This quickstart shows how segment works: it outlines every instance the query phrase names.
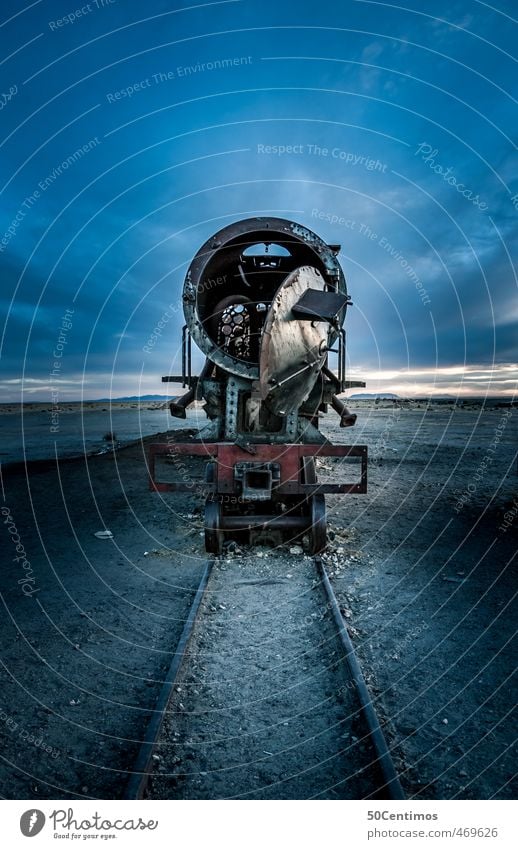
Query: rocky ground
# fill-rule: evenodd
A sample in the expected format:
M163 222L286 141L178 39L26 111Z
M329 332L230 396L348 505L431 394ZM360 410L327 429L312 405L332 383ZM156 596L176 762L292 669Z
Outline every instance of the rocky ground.
M331 440L369 444L369 495L327 498L332 535L326 562L379 711L388 725L407 793L422 798L512 798L516 689L513 685L516 573L515 560L518 519L515 410L410 407L363 408L355 430L339 430L330 416L323 426ZM2 598L1 742L0 791L7 798L120 798L202 570L204 556L198 496L170 496L147 492L144 446L138 443L118 452L56 464L46 463L4 470ZM245 616L265 600L273 636L278 623L269 598L285 585L240 587L240 613ZM236 734L236 720L246 721L246 709L221 717L220 734ZM320 476L341 476L341 466L327 459L319 468ZM258 745L263 728L246 727L247 739ZM97 539L94 532L109 528L112 539ZM189 471L202 474L200 461L191 461ZM13 534L18 533L23 554L13 546ZM300 764L307 754L301 737ZM195 790L187 783L183 792L189 797Z
M5 510L9 511L2 526L2 647L0 735L3 757L0 766L0 793L9 798L121 797L143 734L203 570L202 540L175 508L147 490L146 461L141 444L117 452L59 464L59 471L50 461L4 472ZM24 570L8 533L14 524L32 571ZM98 539L94 534L109 528L112 539ZM19 584L29 576L34 583Z
M288 544L273 551L262 547L229 553L216 561L182 673L167 712L165 726L153 761L156 771L148 790L149 798L348 799L374 794L381 780L372 767L375 757L358 712L358 705L329 606L312 559Z
M381 710L395 730L407 763L402 778L409 793L420 798L511 798L516 794L514 754L516 718L515 638L516 618L516 559L518 522L503 528L504 515L518 502L516 411L495 410L486 412L452 409L430 414L420 409L394 410L390 416L374 412L361 425L371 455L368 499L352 498L346 505L337 498L328 498L330 518L338 531L328 561L338 595L347 609L360 657L375 679L371 685Z

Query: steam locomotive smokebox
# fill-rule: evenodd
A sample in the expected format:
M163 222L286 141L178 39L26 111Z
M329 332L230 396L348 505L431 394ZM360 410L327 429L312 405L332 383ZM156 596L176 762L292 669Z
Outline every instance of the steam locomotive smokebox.
M309 229L280 218L254 218L234 223L215 234L197 252L187 273L183 289L183 305L186 322L182 340L182 381L189 391L170 406L172 415L185 418L187 406L201 398L211 426L202 443L180 446L151 446L151 486L162 491L185 488L181 484L157 482L154 470L155 456L169 453L204 454L210 459L204 484L209 493L206 508L206 541L208 550L219 551L225 535L258 529L284 530L296 537L309 533L313 552L325 546L325 509L323 492L364 492L366 485L366 446L330 446L318 428L319 416L331 407L339 414L341 427L351 426L356 419L337 396L348 387L365 383L345 380L345 333L342 327L349 302L345 278L337 257L340 246L327 244ZM359 482L318 485L314 459L317 454L356 458L362 463ZM198 377L191 374L191 339L206 356L205 364ZM238 504L224 509L221 497L233 497ZM178 380L175 375L163 380Z
M334 249L325 244L317 235L297 224L281 219L267 219L255 218L233 224L223 229L206 242L195 256L186 277L183 294L184 314L193 339L205 354L227 371L240 376L258 379L261 336L268 310L279 288L291 272L305 266L317 271L324 285L331 291L341 293L347 299L346 283ZM345 317L345 301L338 318L341 326Z

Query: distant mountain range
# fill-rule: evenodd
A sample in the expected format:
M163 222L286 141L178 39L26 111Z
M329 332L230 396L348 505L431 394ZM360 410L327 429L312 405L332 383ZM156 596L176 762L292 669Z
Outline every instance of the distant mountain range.
M137 402L164 401L172 400L178 397L178 395L169 395L147 394L149 395L135 396L125 396L110 398L91 399L90 402L92 403L128 402Z
M401 396L391 393L358 393L347 397L352 400L371 399L400 399Z
M139 396L123 396L111 398L106 398L90 399L88 403L132 402L136 403L159 402L167 402L179 398L178 394L172 395L150 394ZM358 393L348 396L348 400L409 400L402 396L394 393L384 392L379 393ZM411 397L412 401L426 400L430 398L434 400L455 400L459 401L466 400L476 400L480 396L457 396L445 393L439 393L428 396ZM492 400L501 396L492 396ZM509 400L504 395L502 400Z
M358 393L349 396L349 400L368 400L377 399L408 400L419 401L426 400L429 398L433 400L456 400L461 401L464 397L466 400L479 396L457 396L445 393L434 393L429 396L421 396L408 398L392 393Z

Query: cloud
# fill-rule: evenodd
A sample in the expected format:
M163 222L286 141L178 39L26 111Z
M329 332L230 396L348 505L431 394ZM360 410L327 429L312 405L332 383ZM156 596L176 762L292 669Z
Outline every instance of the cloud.
M21 81L56 59L1 112L7 127L21 125L4 147L6 177L17 173L2 198L0 237L11 225L13 214L57 163L97 133L102 142L49 186L21 222L0 261L6 330L2 361L7 379L18 381L23 369L29 376L23 390L48 398L52 352L64 308L75 309L63 364L63 397L106 395L112 382L117 394L136 394L146 338L173 300L179 307L145 364L143 382L150 391L161 391L160 375L172 369L182 325L181 290L187 265L202 243L223 225L250 215L276 215L300 221L331 243L343 243L341 258L355 306L347 319L349 358L375 381L408 387L463 384L477 390L491 378L491 388L510 390L509 378L476 371L447 375L464 357L478 369L514 362L516 355L515 323L518 309L509 257L516 245L515 210L503 182L514 180L512 148L500 131L512 134L513 104L490 80L510 90L515 77L504 55L457 28L471 28L499 47L509 39L507 19L486 7L467 10L458 1L447 11L454 26L380 4L334 4L332 32L325 8L303 2L297 15L309 27L291 28L292 15L278 3L275 20L284 28L264 28L264 9L258 4L235 3L205 9L202 17L186 12L131 28L63 56L58 35L49 32L45 3L14 23L21 45L24 26L45 29L46 37L14 57L8 74ZM111 104L105 93L124 89L157 72L233 54L252 55L252 62L223 72L198 74L145 88ZM421 141L438 149L437 161L489 204L484 214L414 153ZM102 14L85 16L68 33L85 45L102 24ZM303 155L258 156L257 143L302 145ZM407 266L411 266L431 301L425 305ZM335 149L356 156L357 165L331 153ZM172 49L152 49L170 38L181 42ZM13 309L8 313L8 299L21 279ZM98 103L86 121L70 121ZM18 392L20 383L0 384L2 391ZM382 169L368 171L367 159L380 161ZM330 216L323 220L312 215L315 208ZM354 223L346 226L334 222L333 215ZM320 154L308 154L308 145L319 146ZM108 75L97 71L115 61ZM394 251L389 253L380 242L384 237ZM31 107L43 109L27 120ZM174 35L164 28L174 21ZM481 114L460 104L463 99ZM212 30L222 35L204 38Z

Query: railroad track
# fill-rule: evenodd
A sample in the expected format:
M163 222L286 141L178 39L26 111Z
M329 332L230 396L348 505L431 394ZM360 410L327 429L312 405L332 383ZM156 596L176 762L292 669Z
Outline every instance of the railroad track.
M129 780L125 799L140 799L144 797L153 763L153 757L163 724L166 710L183 662L188 644L191 637L196 619L209 579L215 558L208 558L198 588L196 592L168 671L166 675L137 757L134 768Z
M127 786L126 798L210 798L213 791L216 798L354 798L405 799L387 742L373 704L335 594L321 559L276 557L275 552L269 557L234 558L230 563L224 557L208 560ZM205 657L192 681L187 655L197 641L195 655ZM250 594L264 606L240 614L243 593ZM236 600L233 611L216 601L231 594ZM210 600L204 598L212 574ZM205 776L210 772L212 789L208 789ZM277 638L286 656L277 654ZM208 750L214 758L205 770ZM191 712L181 702L193 700ZM284 574L287 562L291 572Z

